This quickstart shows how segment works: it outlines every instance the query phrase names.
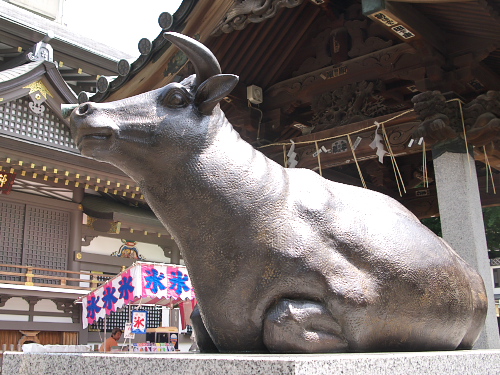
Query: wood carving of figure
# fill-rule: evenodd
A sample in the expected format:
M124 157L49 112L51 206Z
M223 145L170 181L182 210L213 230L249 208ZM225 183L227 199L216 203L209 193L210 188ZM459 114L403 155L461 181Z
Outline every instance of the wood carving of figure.
M473 101L464 107L465 122L472 125L467 127L467 140L471 143L478 147L487 145L493 142L498 141L500 133L500 92L494 91L488 91L487 93L479 96Z

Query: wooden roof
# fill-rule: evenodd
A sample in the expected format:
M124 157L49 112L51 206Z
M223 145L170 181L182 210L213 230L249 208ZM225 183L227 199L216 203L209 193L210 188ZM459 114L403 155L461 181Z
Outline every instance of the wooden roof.
M297 144L298 166L314 169L333 180L358 185L364 180L368 187L381 191L400 200L422 218L438 214L431 164L426 167L432 183L424 188L421 183L424 154L431 160L430 146L425 151L416 140L409 146L420 120L413 110L412 98L418 93L439 90L450 100L462 100L465 104L490 90L500 90L500 0L440 1L327 0L323 1L302 0L228 1L185 0L176 15L183 20L170 29L197 38L209 47L219 60L224 73L238 74L241 83L221 105L230 121L245 139L282 165L293 140ZM178 59L178 51L162 39L163 29L153 43L161 47L151 52L147 59L142 56L131 67L137 67L119 78L119 85L112 84L89 100L112 101L154 89L193 73L190 64ZM389 157L380 165L374 150L369 147L374 135L374 121L384 122L407 192L397 187L396 174ZM476 156L483 205L496 205L500 202L492 193L492 186L485 179L484 155L479 152ZM247 87L253 85L262 88L264 101L260 104L250 104L247 97ZM352 143L361 138L355 152L351 153L346 134L350 134ZM495 168L500 167L500 161L492 154L493 178L497 179ZM317 152L323 145L327 151L317 157Z
M456 70L459 65L475 63L484 67L494 68L498 62L500 50L497 46L500 38L500 24L496 7L500 8L499 1L440 2L431 0L427 3L414 2L380 1L388 9L386 13L398 16L415 32L417 38L405 40L387 28L362 14L362 5L360 1L351 0L339 1L328 0L319 5L307 0L267 1L260 8L261 1L245 1L243 9L236 10L241 1L236 1L232 11L222 12L234 3L228 0L208 1L185 0L172 19L183 21L174 23L168 30L177 31L192 36L196 36L212 50L220 62L224 72L238 74L243 84L255 84L267 90L273 85L316 68L340 63L367 54L362 51L356 56L354 50L342 59L342 53L332 58L327 41L350 21L349 27L351 31L346 42L348 49L357 43L372 44L372 50L382 50L381 45L376 46L376 42L397 45L405 42L429 58L442 61L430 61L447 71ZM141 68L128 73L129 84L122 84L120 92L113 95L113 100L128 96L131 91L127 86L143 86L137 91L146 91L154 87L160 87L176 76L164 64L163 54L171 58L175 50L162 40L162 30L153 44L162 45L164 49L151 50L148 64L143 64L144 57L140 56L136 61L142 63ZM160 70L167 76L155 83L133 80L140 70L146 70L150 74ZM491 72L495 78L495 82L484 82L491 87L499 81L498 73ZM208 20L207 13L216 18ZM357 33L357 39L350 36ZM420 88L426 89L429 84ZM110 87L111 92L117 91Z
M432 153L415 139L413 135L421 120L413 110L412 98L418 93L436 90L444 92L447 100L461 100L467 103L490 90L500 90L500 24L498 17L500 0L445 1L319 0L238 0L184 0L174 15L161 14L157 39L140 41L138 57L131 59L115 59L108 67L97 54L93 60L86 57L79 60L100 65L96 71L87 69L90 83L86 87L85 80L70 81L79 72L60 69L61 74L74 90L85 89L78 101L110 101L132 96L164 85L193 73L191 64L161 36L165 30L180 32L198 39L208 46L220 61L223 72L240 75L240 84L221 104L228 118L243 138L277 162L284 164L293 141L299 167L310 168L333 180L371 188L392 196L401 201L421 218L438 214L436 192L433 182ZM76 156L66 160L72 176L71 183L82 182L89 176L98 190L127 204L139 197L122 197L124 187L135 188L120 171ZM380 164L370 145L375 134L375 121L384 124L406 191L397 182L397 173L389 156ZM475 152L483 205L500 205L487 179L483 153ZM253 85L263 88L262 104L248 103L247 87ZM500 154L491 154L494 181L498 180L495 168L500 168ZM422 177L424 164L430 178L430 186L423 186ZM78 167L87 173L82 181ZM55 48L55 53L65 53L63 48ZM0 29L0 37L9 32L13 32ZM112 178L100 178L101 171ZM14 58L15 54L4 57L4 61ZM97 80L98 69L103 76Z
M133 237L137 241L160 245L167 257L175 246L173 239L148 207L137 184L116 167L82 156L70 136L67 121L61 115L61 104L78 102L77 93L84 89L83 98L87 91L95 91L100 77L105 84L109 76L119 76L119 72L128 67L128 56L121 52L72 32L63 26L0 0L0 171L6 171L16 175L11 199L25 200L28 194L36 195L37 204L46 205L50 200L40 201L40 197L77 202L89 217L89 225L83 225L82 234L88 246L91 239L99 235L120 239ZM141 40L141 51L148 51L148 40ZM160 16L160 21L168 24L169 14ZM46 48L46 54L39 53L40 46ZM119 223L122 232L115 233ZM176 21L183 22L183 17L177 17ZM114 230L108 233L108 229L114 226ZM189 9L182 8L189 15Z
M118 75L118 69L117 63L121 59L131 58L131 56L114 48L95 41L73 32L65 26L4 1L0 1L0 70L8 69L19 64L24 57L28 61L27 55L32 52L34 45L44 39L48 41L53 49L53 61L57 63L61 74L75 92L95 90L97 78L101 75ZM13 66L8 66L8 62L14 62Z

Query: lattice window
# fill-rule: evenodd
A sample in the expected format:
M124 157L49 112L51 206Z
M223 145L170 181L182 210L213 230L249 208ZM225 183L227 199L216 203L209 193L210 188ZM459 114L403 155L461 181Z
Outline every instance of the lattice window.
M0 258L0 263L6 264L21 265L22 259L23 237L23 229L25 217L25 205L8 202L0 202L0 241L1 245ZM16 276L0 276L0 280L20 281L20 277ZM8 267L0 267L0 270L12 272L22 272L21 269L15 269Z
M0 263L7 264L22 265L63 270L67 269L67 262L69 245L70 223L70 212L62 211L34 206L27 206L23 204L6 201L0 201ZM54 276L66 276L65 273L49 271L37 271L35 273ZM60 281L35 278L34 283L58 284ZM21 281L20 277L2 276L0 280ZM25 269L16 269L5 267L0 270L15 272L25 272Z
M70 225L70 213L65 211L60 211L34 206L28 206L26 210L26 217L24 235L24 245L23 264L37 267L66 270L67 265ZM65 274L51 271L36 271L42 274L54 276L65 276ZM59 283L55 280L35 279L34 282L52 283Z
M51 109L44 103L45 111L39 115L34 113L29 107L30 98L27 96L0 105L0 133L7 134L19 138L25 139L57 148L67 150L78 153L69 131L65 124L61 122Z
M114 328L120 328L124 331L125 323L130 321L129 317L130 311L135 309L139 309L137 306L126 305L121 310L116 312L112 312L109 316L106 317L106 326L107 330L111 330ZM148 311L146 327L149 328L156 328L161 326L162 320L162 311L161 306L141 306L140 310L144 310ZM89 324L89 331L97 331L104 332L104 319L100 319L90 326Z

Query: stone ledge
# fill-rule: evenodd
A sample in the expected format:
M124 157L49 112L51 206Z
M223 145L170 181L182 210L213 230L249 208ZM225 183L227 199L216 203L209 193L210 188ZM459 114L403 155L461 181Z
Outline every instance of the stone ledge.
M220 374L242 375L273 374L329 375L333 374L352 375L410 375L415 374L438 375L453 374L468 375L500 375L500 350L472 350L469 351L342 354L288 355L257 355L173 353L121 353L115 354L93 353L61 353L25 354L17 352L4 352L2 375L46 375L69 374L73 375L94 374L119 375L136 375L153 373L162 374L172 373L177 375Z

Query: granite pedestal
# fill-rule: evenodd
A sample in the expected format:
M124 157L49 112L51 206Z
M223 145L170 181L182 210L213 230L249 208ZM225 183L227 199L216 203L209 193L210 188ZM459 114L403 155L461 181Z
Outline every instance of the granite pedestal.
M5 352L3 360L2 375L55 375L59 374L82 375L94 374L119 375L173 374L180 375L214 374L235 375L277 374L281 375L298 374L317 375L321 374L364 375L410 375L414 374L437 375L457 374L462 375L500 375L500 350L473 350L468 351L394 353L289 355L234 355L222 354L128 353L113 354L95 353L49 353L25 354L17 352Z

